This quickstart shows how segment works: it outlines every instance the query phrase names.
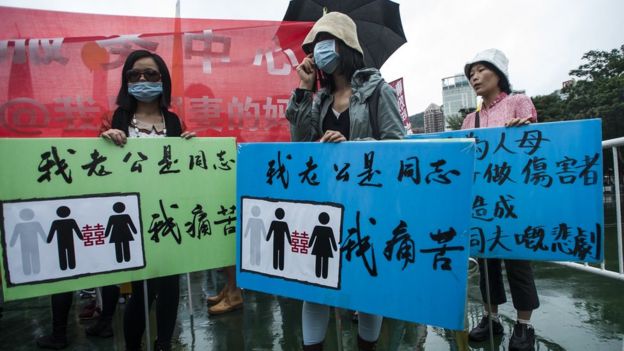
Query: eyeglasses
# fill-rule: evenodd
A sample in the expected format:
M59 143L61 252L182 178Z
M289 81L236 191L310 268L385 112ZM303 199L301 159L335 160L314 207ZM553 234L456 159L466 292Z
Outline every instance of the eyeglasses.
M161 74L157 71L150 69L141 70L135 69L127 70L125 74L129 83L135 83L139 81L142 75L148 82L157 82L161 80Z

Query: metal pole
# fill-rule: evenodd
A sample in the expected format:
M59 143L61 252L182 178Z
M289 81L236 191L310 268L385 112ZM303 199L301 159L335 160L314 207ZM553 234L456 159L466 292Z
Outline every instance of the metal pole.
M95 289L96 295L96 306L100 306L100 307L102 311L104 310L102 294L102 291L100 287L99 287Z
M490 342L490 349L495 351L494 345L493 324L492 317L492 313L491 309L492 309L490 294L489 276L488 263L488 259L483 259L484 265L485 278L486 292L486 301L488 308L487 307L488 317L489 330Z
M619 175L618 158L618 154L617 147L613 145L612 150L614 167L615 183L614 185L615 189L616 215L617 236L618 248L618 252L619 272L620 274L624 273L623 251L622 234L622 217L620 199Z
M144 299L145 324L146 330L145 328L146 342L146 349L147 351L151 351L151 337L150 332L149 313L148 292L148 287L147 280L143 280L143 287L144 293L143 291Z
M191 284L190 273L186 273L187 287L188 293L188 297L189 313L192 320L193 317L193 312L192 297Z
M342 325L339 311L339 308L335 307L334 308L336 331L337 339L338 351L343 351L341 326Z

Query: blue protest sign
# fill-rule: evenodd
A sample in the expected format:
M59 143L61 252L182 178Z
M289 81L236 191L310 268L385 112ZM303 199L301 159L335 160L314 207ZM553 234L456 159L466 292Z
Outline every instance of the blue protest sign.
M476 138L475 166L470 239L472 256L490 258L523 259L553 261L572 261L599 262L603 260L603 228L601 127L600 120L577 121L533 124L522 127L475 129L424 135L415 135L410 138Z
M409 321L425 323L453 329L463 329L468 257L468 227L470 216L471 196L470 192L474 162L474 142L470 140L433 140L377 142L240 144L239 149L237 179L239 218L237 248L238 282L241 287L318 303L347 308Z

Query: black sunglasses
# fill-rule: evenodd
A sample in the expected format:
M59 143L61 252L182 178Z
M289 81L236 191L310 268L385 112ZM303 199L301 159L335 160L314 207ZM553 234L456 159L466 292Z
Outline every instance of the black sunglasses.
M150 69L141 70L135 69L127 70L125 74L129 83L135 83L139 81L142 75L148 82L157 82L161 80L161 74L157 71Z

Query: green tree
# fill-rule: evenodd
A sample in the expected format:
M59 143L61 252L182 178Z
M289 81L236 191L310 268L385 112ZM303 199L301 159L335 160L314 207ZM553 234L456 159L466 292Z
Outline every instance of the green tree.
M564 110L565 106L565 102L557 92L547 95L532 97L533 102L537 111L537 115L540 122L548 122L559 121L565 119L566 117Z
M585 62L576 69L570 71L570 75L580 78L575 84L561 91L568 96L564 101L564 113L571 119L581 119L598 117L602 119L603 140L624 136L624 44L618 49L614 49L610 51L588 51L582 58Z
M450 117L446 117L446 122L450 129L453 130L457 130L461 129L462 124L465 117L458 114L457 114L452 115L448 116Z
M451 130L460 130L464 120L466 116L470 113L475 111L477 109L473 108L463 108L458 111L459 113L460 114L455 114L445 118L448 125Z
M545 122L564 120L572 120L592 118L602 118L602 124L603 140L624 136L624 44L618 49L607 51L601 51L593 50L586 53L582 56L583 63L576 69L571 70L569 74L577 79L575 83L551 94L532 98L537 111L539 120Z

